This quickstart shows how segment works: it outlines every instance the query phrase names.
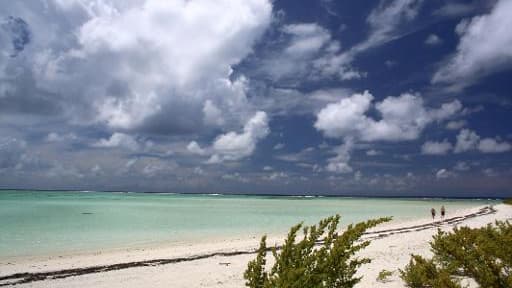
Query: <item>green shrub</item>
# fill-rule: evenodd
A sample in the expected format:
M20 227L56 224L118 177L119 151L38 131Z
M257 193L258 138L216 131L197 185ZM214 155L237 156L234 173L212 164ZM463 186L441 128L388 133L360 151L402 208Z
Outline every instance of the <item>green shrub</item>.
M389 271L385 269L384 269L380 271L376 279L377 281L381 282L385 282L389 281L389 277L391 277L393 273L392 271Z
M432 259L425 259L416 255L412 255L412 259L405 269L400 271L401 277L409 287L461 287L458 280L462 277L471 278L482 287L512 287L512 225L508 222L497 221L495 225L489 225L485 227L474 229L466 227L456 228L451 232L438 231L431 243L431 248L434 255Z
M292 227L283 245L279 250L275 247L271 249L275 262L269 272L265 270L267 250L265 235L261 240L256 259L250 261L244 275L247 287L256 288L294 288L311 287L320 288L324 287L335 288L352 287L362 279L354 275L362 264L369 263L371 259L354 257L356 253L369 245L369 241L359 241L365 231L381 223L391 220L391 218L382 218L359 223L354 225L349 225L345 231L340 235L336 232L341 216L337 215L320 221L318 225L303 228L303 236L300 241L296 241L299 231L303 227L302 223Z
M507 199L503 200L504 205L505 204L512 205L512 198Z
M417 255L413 255L409 263L404 270L400 270L400 276L406 283L408 287L417 288L431 287L434 288L459 288L461 287L458 280L452 277L450 273L445 269L441 269L436 265L432 259L425 259L422 257Z

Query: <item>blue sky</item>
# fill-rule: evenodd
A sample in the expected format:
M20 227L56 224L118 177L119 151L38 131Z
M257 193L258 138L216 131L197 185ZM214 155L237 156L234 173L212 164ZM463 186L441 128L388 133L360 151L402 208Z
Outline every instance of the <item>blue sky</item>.
M0 184L1 188L155 191L194 193L228 193L494 197L512 195L512 146L510 81L512 74L512 2L506 0L456 1L395 0L385 1L310 1L222 0L163 1L151 0L0 1Z

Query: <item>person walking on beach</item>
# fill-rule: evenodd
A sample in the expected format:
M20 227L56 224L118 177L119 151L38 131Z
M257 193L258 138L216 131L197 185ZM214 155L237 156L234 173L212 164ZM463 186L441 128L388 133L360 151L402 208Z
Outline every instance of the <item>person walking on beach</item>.
M445 209L444 204L441 208L441 218L444 219L445 215L445 211L446 213Z
M433 221L434 221L436 214L436 210L433 208L431 208L431 213Z

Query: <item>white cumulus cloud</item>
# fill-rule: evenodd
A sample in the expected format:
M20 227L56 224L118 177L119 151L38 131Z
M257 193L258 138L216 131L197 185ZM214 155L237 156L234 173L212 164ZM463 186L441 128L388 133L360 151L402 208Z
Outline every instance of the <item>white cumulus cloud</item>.
M491 138L484 138L486 139L482 139L478 145L478 150L479 150L484 153L500 153L509 151L512 149L512 145L510 143L506 142L500 142L499 140Z
M433 46L440 45L442 43L442 39L438 36L435 34L431 34L426 38L425 43L427 45Z
M282 30L288 34L293 35L289 45L285 49L285 53L289 55L293 58L301 58L317 52L329 41L331 37L329 32L325 29L315 23L302 23L298 24L293 24L285 25Z
M249 119L245 125L242 133L233 132L233 131L221 135L216 138L212 146L213 154L208 161L210 163L216 163L228 160L237 160L252 155L252 154L256 147L257 142L264 138L269 134L270 130L268 126L268 118L266 113L262 111L257 111L253 117Z
M500 153L507 152L512 150L512 146L510 143L503 141L498 138L482 138L475 132L471 130L467 129L462 129L459 133L456 138L456 143L454 151L455 153L459 153L473 150L477 150L483 153Z
M480 140L480 136L478 136L475 132L468 129L462 129L456 137L456 143L454 151L455 153L459 153L475 149L477 147L478 143Z
M441 142L428 141L423 144L421 148L422 154L431 155L444 155L451 151L453 147L451 143L446 140L445 140Z
M42 16L37 19L41 26L53 28L55 23L66 23L58 33L77 36L62 49L55 49L63 40L59 37L34 40L35 51L34 72L39 85L48 92L69 96L67 113L74 121L82 123L101 123L115 130L127 130L134 129L167 134L198 131L203 124L220 126L228 122L237 127L253 110L246 96L247 81L242 75L232 76L234 66L252 52L252 47L271 22L272 4L266 0L235 1L231 0L210 1L206 0L187 1L183 0L169 1L149 0L119 1L101 1L85 0L80 2L58 1L50 4L56 6L56 15ZM71 19L68 15L78 15Z
M132 150L138 150L140 146L137 140L132 136L127 134L121 133L116 132L109 137L111 138L105 139L101 139L92 145L94 146L92 147L111 148L117 147L126 148Z
M432 82L437 83L449 83L455 85L455 87L463 87L472 84L481 77L486 76L492 73L512 66L512 33L508 30L512 23L512 18L510 12L512 9L512 1L506 0L499 0L489 14L473 17L470 21L464 20L457 27L457 31L460 36L460 41L458 45L457 50L447 63L446 63L433 75Z
M335 149L336 156L328 159L328 163L326 167L325 166L326 171L330 172L343 174L346 173L351 173L353 170L349 163L351 156L351 152L353 148L354 143L352 139L349 138L344 141L346 142Z
M77 140L78 137L73 133L70 133L60 134L56 132L50 132L45 139L48 142L57 142L70 141Z
M436 121L441 121L449 118L453 116L461 110L462 106L460 102L456 100L452 102L443 104L439 109L431 109L424 106L423 99L418 95L406 93L396 97L389 96L382 101L375 104L375 108L381 114L381 119L376 120L367 114L372 105L374 97L367 91L361 94L355 94L350 97L345 98L336 103L329 104L318 113L315 128L323 132L326 136L334 138L353 137L360 140L367 141L390 141L413 140L418 138L420 134L427 125Z
M404 141L418 139L422 131L431 123L443 121L452 117L461 111L463 105L457 100L443 104L439 109L425 107L422 97L416 94L405 93L396 97L390 96L379 102L373 103L374 97L367 90L342 99L337 102L329 104L319 111L314 127L323 133L326 137L343 139L345 143L338 148L336 157L328 159L326 170L331 172L344 173L352 172L349 162L352 145L360 141L370 142L379 141ZM368 114L371 108L375 108L379 113L380 118L376 119ZM368 155L374 155L377 153L370 153Z
M435 175L437 179L444 179L452 177L456 176L455 175L454 173L446 169L441 169L437 171Z
M203 155L207 152L202 148L201 148L199 144L195 141L191 141L186 147L189 152L193 154L202 155Z
M452 120L454 121L450 121L446 124L446 128L450 130L458 130L465 126L468 123L464 120Z

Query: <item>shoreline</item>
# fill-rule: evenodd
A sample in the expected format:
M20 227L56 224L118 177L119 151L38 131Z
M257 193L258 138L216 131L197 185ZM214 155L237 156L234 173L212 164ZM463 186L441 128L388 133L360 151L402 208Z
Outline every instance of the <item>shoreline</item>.
M210 261L217 258L223 258L229 267L232 262L227 262L241 257L250 259L259 243L260 237L253 237L249 239L234 239L200 244L194 243L164 247L143 248L128 250L100 252L92 255L79 255L51 257L46 259L12 259L7 262L3 260L0 264L0 286L13 282L20 283L42 284L53 281L52 278L67 279L77 279L81 277L93 277L118 272L128 271L132 269L149 269L146 267L158 267L166 269L185 264L193 264L197 262ZM490 209L482 210L485 205L474 208L462 209L452 212L442 221L433 222L427 218L405 221L392 221L374 228L368 232L365 238L374 241L384 241L388 238L395 238L400 235L407 235L411 233L427 233L432 232L433 228L441 228L461 224L496 214L497 210ZM282 235L270 235L268 242L270 247L272 243L277 244L285 237ZM240 263L245 268L246 262ZM505 204L498 204L501 208ZM219 264L215 266L223 266Z

